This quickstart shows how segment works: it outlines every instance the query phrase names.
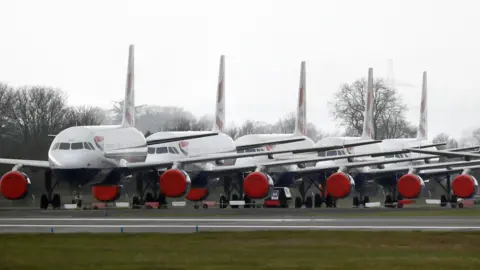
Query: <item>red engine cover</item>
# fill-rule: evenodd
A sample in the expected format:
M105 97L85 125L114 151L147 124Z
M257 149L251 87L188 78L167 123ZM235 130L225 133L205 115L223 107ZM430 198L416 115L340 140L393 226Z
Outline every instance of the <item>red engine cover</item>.
M476 192L475 181L472 176L471 176L467 174L461 174L454 178L452 182L452 189L454 194L460 198L469 198L473 196Z
M122 186L116 185L101 185L97 186L93 186L92 189L92 193L95 199L102 202L110 202L115 201L119 198L121 194Z
M336 172L328 177L326 183L328 194L335 198L343 198L349 195L351 191L351 182L349 176L342 172Z
M0 181L0 191L3 196L7 199L12 200L16 200L24 198L27 194L29 189L30 183L28 177L24 174L18 171L10 171L3 175Z
M420 195L422 187L422 181L417 175L413 174L406 174L404 175L398 179L397 184L397 189L400 195L404 198L408 199L412 199L416 198Z
M186 194L186 199L190 201L199 201L203 200L208 196L209 192L207 188L191 188L187 195Z
M180 170L176 169L170 169L165 172L160 176L159 181L160 188L162 193L167 197L176 198L184 195L187 191L188 187L188 183L186 175Z
M253 199L261 199L267 197L269 194L270 189L270 185L268 177L263 173L259 172L254 172L249 174L244 178L243 185L244 193L249 197Z

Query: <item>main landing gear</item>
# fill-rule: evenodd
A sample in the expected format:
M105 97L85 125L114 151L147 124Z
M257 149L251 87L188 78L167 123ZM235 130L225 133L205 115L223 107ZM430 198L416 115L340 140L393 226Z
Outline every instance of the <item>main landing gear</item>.
M54 189L58 184L57 180L52 186L52 174L51 170L47 170L44 175L45 179L45 187L46 193L41 194L40 203L40 208L43 209L47 209L49 204L51 204L53 209L60 209L61 205L61 199L60 195L56 193L54 195L53 191Z
M159 183L158 181L159 177L157 171L153 171L146 173L138 173L134 176L136 188L136 192L137 194L132 197L132 208L138 208L142 206L146 203L153 203L158 202L159 206L167 205L166 197L160 193L159 188ZM150 190L150 192L146 191Z
M298 189L300 196L295 198L295 208L301 208L304 204L306 208L320 208L324 202L327 208L336 208L337 204L335 199L331 196L319 185L309 178L303 178ZM307 196L307 191L313 186L320 192L312 196ZM308 184L304 183L308 180Z
M440 180L436 179L436 182L441 186L445 193L445 194L441 195L440 200L440 206L443 207L447 207L448 203L450 203L451 208L455 208L458 206L459 208L463 208L463 204L462 202L458 202L458 198L457 196L453 194L451 187L451 177L450 175L446 175L446 182L447 182L445 186L440 183L441 179Z

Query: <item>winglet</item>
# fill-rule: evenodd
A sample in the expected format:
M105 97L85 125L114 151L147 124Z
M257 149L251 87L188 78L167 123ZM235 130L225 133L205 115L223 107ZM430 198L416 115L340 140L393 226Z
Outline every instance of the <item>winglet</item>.
M120 124L124 127L135 126L135 111L134 88L134 45L129 45L129 52L128 65L126 85L123 111L122 124Z
M297 136L305 136L306 134L306 124L307 126L306 117L306 72L305 61L302 61L301 64L300 83L298 97L298 103L295 121L295 128L294 135Z
M222 55L220 59L220 64L218 81L217 90L217 98L215 116L215 122L214 120L212 131L215 132L224 132L225 116L225 74L224 59L224 55Z
M425 70L423 73L422 89L422 93L420 111L420 117L418 129L417 134L417 139L420 140L427 140L428 133L427 110L427 74Z
M365 102L364 123L362 135L363 140L364 139L373 139L374 137L374 128L373 121L374 117L373 108L374 104L373 81L373 68L369 68L367 86L367 93Z

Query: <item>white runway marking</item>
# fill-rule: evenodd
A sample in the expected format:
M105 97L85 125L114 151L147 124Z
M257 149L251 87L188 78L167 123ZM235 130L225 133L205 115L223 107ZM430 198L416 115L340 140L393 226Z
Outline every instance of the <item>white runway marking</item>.
M309 225L213 225L209 224L201 225L203 224L195 225L171 225L149 224L130 225L96 224L20 224L0 224L0 227L19 228L19 227L34 228L90 228L191 228L193 229L198 227L199 229L204 228L239 228L237 229L246 228L281 229L371 229L375 230L388 229L427 230L480 230L480 226L374 226L370 225L360 226L341 226L343 225L335 226Z
M255 219L257 218L249 219L239 219L217 218L0 218L0 221L139 221L140 222L151 221L182 222L243 222L322 222L335 221L338 219L307 219L309 218L301 219Z

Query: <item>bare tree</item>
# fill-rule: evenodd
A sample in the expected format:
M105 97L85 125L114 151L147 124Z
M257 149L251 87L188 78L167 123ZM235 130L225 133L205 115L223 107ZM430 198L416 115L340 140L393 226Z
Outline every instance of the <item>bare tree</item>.
M396 89L387 87L383 79L374 80L374 104L373 108L374 112L374 129L375 139L395 138L399 138L411 136L414 129L405 119L404 113L407 109L398 95ZM343 84L338 92L335 93L333 101L329 102L331 109L331 113L335 120L340 120L342 125L346 128L346 134L352 136L358 136L362 134L363 127L365 104L365 98L367 86L367 82L365 78L355 80L352 84Z
M64 127L65 128L72 126L97 125L98 125L105 121L106 116L105 111L100 108L96 107L80 106L82 107L68 107L66 111L64 122L65 122Z

